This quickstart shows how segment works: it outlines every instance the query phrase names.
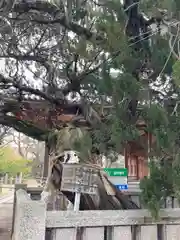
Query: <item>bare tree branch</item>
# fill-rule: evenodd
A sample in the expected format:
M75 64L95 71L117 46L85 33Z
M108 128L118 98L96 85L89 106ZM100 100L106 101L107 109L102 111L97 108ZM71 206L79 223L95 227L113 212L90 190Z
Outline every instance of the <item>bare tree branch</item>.
M5 86L7 88L9 88L13 86L14 87L22 91L28 92L29 93L34 94L46 100L47 100L52 103L57 104L61 104L65 103L65 101L62 97L61 101L60 99L55 99L47 94L37 89L35 89L20 83L14 80L9 78L5 78L1 73L0 76L0 88L3 88Z

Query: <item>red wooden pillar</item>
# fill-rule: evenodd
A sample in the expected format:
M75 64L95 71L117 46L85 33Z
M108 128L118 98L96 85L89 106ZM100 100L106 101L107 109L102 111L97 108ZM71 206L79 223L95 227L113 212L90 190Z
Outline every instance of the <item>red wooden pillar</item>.
M151 175L150 174L149 165L149 160L150 162L149 156L151 151L152 143L152 134L148 132L147 134L148 134L147 138L148 136L148 148L147 157L146 158L148 159L145 159L144 163L145 167L144 165L145 171L144 175L147 176Z
M139 173L140 175L140 173L139 169L140 171L139 166L139 158L140 157L136 156L136 176L138 181L140 177Z
M145 176L148 176L149 172L148 163L147 165L147 161L148 160L144 159L144 164L143 168L144 166L143 177Z

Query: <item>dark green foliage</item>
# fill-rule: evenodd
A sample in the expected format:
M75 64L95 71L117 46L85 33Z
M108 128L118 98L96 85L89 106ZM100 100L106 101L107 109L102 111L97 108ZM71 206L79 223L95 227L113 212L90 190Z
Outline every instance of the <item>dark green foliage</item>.
M152 149L148 149L157 161L150 164L151 176L141 181L142 197L146 205L152 212L154 217L158 217L158 211L164 198L168 195L174 194L179 197L179 187L180 175L179 171L180 137L180 93L179 89L180 81L180 65L178 60L170 47L170 30L177 38L173 48L177 52L180 35L176 26L169 27L167 33L162 35L159 27L152 32L147 20L143 16L143 12L155 25L169 19L170 23L174 19L179 20L180 0L145 0L133 5L135 1L131 0L133 6L125 11L120 1L116 0L108 1L84 1L81 7L78 1L67 1L68 11L65 16L64 7L56 1L55 6L48 2L29 3L17 4L14 10L22 20L7 18L13 31L2 30L2 37L0 54L5 64L4 71L8 77L1 76L1 88L4 92L6 101L15 97L19 99L19 91L23 91L24 96L36 96L41 99L45 99L51 103L59 106L69 93L76 96L81 97L82 102L87 101L95 111L98 104L97 115L93 115L91 110L84 117L94 128L80 141L75 142L74 148L82 153L83 158L88 157L94 148L105 155L110 151L122 152L125 144L130 141L139 139L139 133L136 127L137 120L142 119L147 123L147 130L156 137L156 142ZM56 145L58 140L63 145L59 138L63 136L60 132L44 128L40 129L31 122L18 120L8 114L13 110L4 108L0 117L0 123L13 128L39 140L45 140L51 145ZM39 80L38 90L29 79L26 73L27 70L32 72L32 77ZM159 12L158 8L167 10L166 14ZM52 92L45 91L50 87L54 88ZM96 120L98 114L102 121L91 121ZM109 105L109 111L104 107ZM163 158L164 164L159 164ZM62 128L61 123L57 128ZM148 90L143 94L144 89Z
M156 219L158 218L158 214L160 209L164 205L165 201L168 196L172 196L174 194L173 189L173 175L172 162L169 160L164 159L162 160L157 159L156 161L152 159L149 165L150 171L150 177L145 177L141 180L140 185L140 187L142 191L141 197L144 204L151 212L153 217Z

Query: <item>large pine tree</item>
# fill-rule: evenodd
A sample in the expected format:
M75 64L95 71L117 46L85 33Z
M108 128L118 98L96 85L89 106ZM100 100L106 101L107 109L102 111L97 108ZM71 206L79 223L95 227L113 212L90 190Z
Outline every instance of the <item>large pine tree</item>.
M66 104L67 98L80 100L81 108L85 118L92 128L86 139L88 152L93 149L105 155L110 151L120 152L127 141L138 139L139 135L135 125L138 119L143 119L147 124L147 130L156 137L156 143L149 153L151 160L150 168L151 172L150 177L143 180L141 184L143 191L143 198L148 207L156 212L160 206L159 202L168 195L174 194L179 198L179 138L180 128L179 113L180 109L179 104L180 99L179 88L180 81L179 44L180 39L179 26L179 16L180 4L178 0L145 1L129 0L119 1L115 0L105 1L101 0L51 1L44 0L34 1L20 1L16 2L1 1L0 51L1 65L0 85L2 102L1 107L0 123L13 128L39 140L48 141L54 136L54 130L40 128L30 122L19 120L11 113L17 112L19 102L30 96L46 100L53 105L59 106ZM105 106L110 106L108 111ZM82 144L76 144L77 148Z

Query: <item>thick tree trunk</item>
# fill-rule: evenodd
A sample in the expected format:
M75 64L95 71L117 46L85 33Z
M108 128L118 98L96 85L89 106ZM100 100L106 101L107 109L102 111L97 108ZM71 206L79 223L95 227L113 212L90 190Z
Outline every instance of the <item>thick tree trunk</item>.
M124 194L119 190L106 178L107 182L108 182L109 186L114 193L113 195L109 195L106 190L104 184L101 179L101 176L99 176L98 185L98 196L99 200L98 203L96 199L91 196L87 194L81 194L80 206L80 210L111 210L130 209L139 209L139 208L128 196ZM75 194L71 192L63 191L62 193L65 195L72 204L74 203L75 195Z
M110 182L105 174L100 171L97 180L98 189L98 193L96 197L91 196L93 195L83 194L81 195L80 206L80 210L108 210L129 209L136 209L139 207L130 200L128 196L125 195L120 191ZM57 135L53 141L51 141L51 154L54 150L54 156L58 156L66 150L73 150L73 142L84 135L77 129L65 128L56 133ZM63 165L60 162L65 160L63 155L57 159L60 161L55 161L52 167L50 174L50 180L54 189L60 190L61 186ZM71 203L74 204L75 194L72 192L63 191L64 196L66 196ZM94 157L95 162L89 164L96 164L98 156ZM47 146L50 146L49 142Z

